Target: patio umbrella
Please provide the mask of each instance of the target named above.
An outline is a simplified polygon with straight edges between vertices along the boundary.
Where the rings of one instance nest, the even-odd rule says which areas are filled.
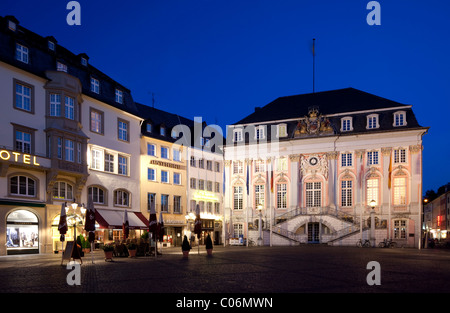
[[[125,208],[124,215],[123,223],[122,227],[124,240],[128,238],[129,234],[129,224],[127,211]]]
[[[157,230],[160,243],[161,242],[163,241],[164,231],[164,224],[162,212],[160,212],[160,216],[159,220],[157,224]]]
[[[199,241],[200,237],[201,237],[202,229],[202,225],[200,217],[200,209],[198,204],[197,203],[196,210],[196,218],[194,224],[194,233],[197,234],[198,241]],[[199,243],[201,242],[198,242],[198,249],[198,254],[199,252]]]
[[[156,211],[155,208],[154,203],[152,203],[151,206],[150,210],[149,227],[149,232],[152,233],[152,237],[155,241],[155,258],[156,256],[156,241],[157,223]]]
[[[90,243],[93,243],[95,240],[95,211],[92,198],[90,197],[89,197],[87,206],[87,210],[85,218],[85,227],[84,229],[88,232],[89,232],[88,238]]]
[[[60,220],[58,225],[58,229],[60,233],[60,241],[64,242],[65,240],[65,235],[68,229],[67,222],[66,213],[65,206],[66,208],[66,203],[62,203],[61,206]]]
[[[163,219],[162,212],[160,212],[160,218],[158,222],[157,223],[157,234],[159,242],[163,243],[164,231],[164,223]],[[156,243],[155,244],[156,246]],[[161,250],[162,252],[162,249]]]
[[[92,197],[88,197],[88,201],[86,214],[85,219],[85,227],[84,229],[89,233],[88,235],[88,239],[91,245],[91,249],[92,263],[94,263],[93,259],[93,255],[95,236],[95,211],[93,202]]]

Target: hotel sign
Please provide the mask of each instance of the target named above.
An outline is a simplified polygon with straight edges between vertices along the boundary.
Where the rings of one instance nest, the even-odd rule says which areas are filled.
[[[198,192],[194,193],[193,198],[196,200],[213,201],[219,201],[218,197],[213,193],[204,191],[196,191]]]
[[[25,154],[18,152],[11,151],[5,150],[0,150],[0,159],[4,161],[9,161],[17,163],[27,164],[29,165],[40,166],[40,165],[37,161],[37,157],[29,154]]]
[[[174,164],[167,162],[156,160],[150,160],[150,164],[161,166],[183,170],[185,169],[185,166],[176,164]]]

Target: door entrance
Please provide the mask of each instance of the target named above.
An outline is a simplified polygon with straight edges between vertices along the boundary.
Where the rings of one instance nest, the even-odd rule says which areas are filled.
[[[308,223],[308,243],[318,243],[320,242],[319,231],[319,223]]]

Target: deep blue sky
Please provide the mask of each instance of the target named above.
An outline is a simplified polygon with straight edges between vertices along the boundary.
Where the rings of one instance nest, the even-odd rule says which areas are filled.
[[[316,38],[316,91],[353,87],[383,97],[406,104],[411,104],[420,124],[431,127],[424,139],[424,190],[437,188],[450,181],[450,129],[449,125],[450,81],[450,1],[381,0],[381,26],[369,26],[366,21],[368,0],[171,0],[124,1],[98,0],[93,1],[81,0],[81,26],[69,26],[66,22],[68,0],[1,0],[0,15],[14,15],[23,26],[43,36],[54,36],[60,44],[76,54],[84,52],[90,57],[90,63],[131,90],[135,101],[151,105],[151,93],[155,93],[156,107],[191,118],[201,115],[208,124],[226,125],[234,123],[252,112],[256,106],[263,106],[278,97],[312,92],[312,38]]]

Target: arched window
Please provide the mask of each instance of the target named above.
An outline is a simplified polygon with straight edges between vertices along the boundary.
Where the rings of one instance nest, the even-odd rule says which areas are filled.
[[[102,187],[96,186],[92,186],[88,188],[88,197],[92,197],[94,205],[95,204],[106,204],[106,199],[107,199],[106,195],[106,191]]]
[[[130,194],[128,191],[121,189],[114,191],[114,205],[119,206],[124,206],[128,207],[130,203]]]
[[[234,209],[237,210],[242,210],[243,208],[243,187],[241,186],[234,186]]]
[[[54,185],[53,190],[53,197],[54,199],[73,200],[73,186],[70,184],[66,182],[61,181],[57,181]]]
[[[16,175],[18,176],[11,176],[9,181],[10,185],[10,194],[13,195],[25,196],[34,197],[37,195],[36,188],[37,188],[37,184],[36,180],[26,176],[20,175]]]

